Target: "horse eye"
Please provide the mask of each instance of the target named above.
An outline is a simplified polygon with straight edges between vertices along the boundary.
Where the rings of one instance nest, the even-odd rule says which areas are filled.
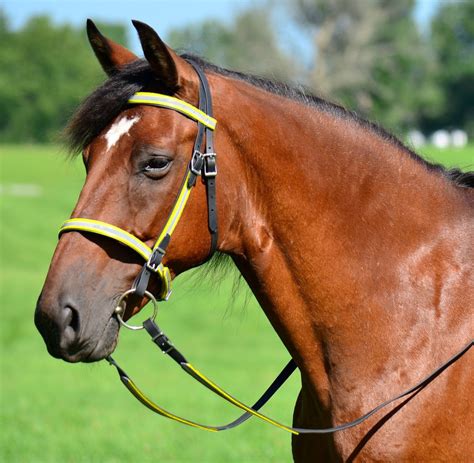
[[[155,157],[148,160],[144,163],[143,170],[146,175],[153,178],[157,178],[162,176],[166,173],[168,168],[170,165],[170,161],[168,158],[160,156],[161,157]]]

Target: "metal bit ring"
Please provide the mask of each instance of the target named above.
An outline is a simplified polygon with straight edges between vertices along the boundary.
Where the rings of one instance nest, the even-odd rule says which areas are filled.
[[[135,293],[136,290],[133,288],[124,292],[120,297],[118,301],[117,306],[115,309],[115,313],[118,320],[121,325],[131,330],[137,331],[142,329],[145,327],[142,325],[132,325],[127,323],[123,320],[122,315],[125,310],[125,299],[131,294]],[[153,312],[150,318],[153,320],[155,320],[157,314],[158,308],[157,302],[154,296],[149,292],[145,290],[144,295],[153,303]]]

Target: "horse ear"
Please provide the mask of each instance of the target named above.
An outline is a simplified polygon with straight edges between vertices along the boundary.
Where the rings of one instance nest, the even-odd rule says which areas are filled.
[[[181,86],[184,71],[188,67],[184,60],[177,55],[174,51],[165,44],[154,30],[146,24],[139,21],[133,20],[132,22],[138,33],[139,37],[145,57],[150,65],[155,75],[161,84],[172,94],[176,92]]]
[[[136,55],[124,47],[116,43],[102,35],[92,20],[88,19],[87,22],[87,34],[92,48],[103,69],[108,76],[115,74],[120,68],[129,63],[139,59]]]

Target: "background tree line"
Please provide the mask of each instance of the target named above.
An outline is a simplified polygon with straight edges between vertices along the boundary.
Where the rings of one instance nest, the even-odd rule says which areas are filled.
[[[194,52],[219,65],[307,87],[311,92],[340,103],[400,135],[412,128],[418,128],[428,134],[439,128],[463,128],[474,137],[474,2],[443,3],[426,31],[421,31],[413,18],[414,0],[368,0],[355,2],[350,0],[287,0],[284,4],[266,3],[241,11],[231,22],[223,23],[212,19],[173,30],[165,38],[175,48]],[[54,24],[46,17],[32,17],[20,30],[10,28],[6,15],[0,11],[0,142],[54,142],[67,119],[83,97],[105,78],[86,40],[84,27]],[[100,24],[101,29],[116,41],[127,45],[126,26],[119,24]],[[287,33],[290,29],[298,32],[298,37]]]

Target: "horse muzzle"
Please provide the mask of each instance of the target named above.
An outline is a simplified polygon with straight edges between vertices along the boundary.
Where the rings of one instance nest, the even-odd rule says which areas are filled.
[[[101,360],[111,354],[116,346],[119,328],[119,324],[116,318],[111,316],[101,324],[97,323],[93,324],[88,323],[77,302],[71,300],[49,299],[42,294],[38,300],[34,318],[36,327],[44,339],[48,352],[54,357],[70,362],[91,362]]]

